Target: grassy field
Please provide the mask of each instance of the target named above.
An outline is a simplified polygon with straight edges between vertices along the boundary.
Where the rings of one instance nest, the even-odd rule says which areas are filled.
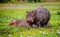
[[[60,2],[52,2],[48,3],[10,3],[0,4],[0,37],[60,37]],[[14,19],[18,19],[17,20],[21,19],[25,19],[26,17],[26,11],[29,11],[34,9],[40,6],[42,5],[47,8],[50,12],[51,16],[50,23],[51,23],[51,27],[49,28],[41,28],[33,29],[31,28],[29,29],[21,27],[17,27],[17,28],[13,26],[9,27],[8,26],[9,22]]]

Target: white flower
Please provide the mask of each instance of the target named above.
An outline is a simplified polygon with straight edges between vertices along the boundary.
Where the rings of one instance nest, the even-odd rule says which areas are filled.
[[[23,37],[21,34],[20,37]]]
[[[10,33],[9,36],[10,37],[12,37]]]
[[[41,34],[48,34],[48,32],[44,32]]]
[[[57,29],[57,33],[60,34],[60,31],[58,30]]]

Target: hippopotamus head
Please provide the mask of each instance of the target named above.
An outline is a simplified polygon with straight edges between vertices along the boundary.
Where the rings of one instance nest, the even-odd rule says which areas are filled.
[[[27,11],[27,17],[26,18],[28,23],[33,22],[34,22],[35,17],[35,13],[33,11],[29,11],[28,13]]]

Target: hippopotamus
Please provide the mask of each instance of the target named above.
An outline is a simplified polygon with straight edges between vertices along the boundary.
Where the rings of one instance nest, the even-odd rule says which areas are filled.
[[[27,23],[26,19],[22,20],[11,20],[11,23],[10,21],[9,26],[13,25],[17,27],[20,26],[21,27],[32,28],[29,24],[30,23]]]
[[[22,22],[22,20],[11,20],[11,23],[10,21],[9,26],[13,25],[17,27],[18,26],[20,25],[18,24]]]
[[[32,24],[39,25],[39,27],[43,27],[47,26],[50,19],[50,12],[47,8],[41,7],[39,7],[31,11],[26,11],[27,15],[26,18],[28,23],[32,26]]]
[[[18,25],[26,28],[32,28],[29,24],[29,22],[28,24],[25,18],[23,21],[22,19],[22,22]]]

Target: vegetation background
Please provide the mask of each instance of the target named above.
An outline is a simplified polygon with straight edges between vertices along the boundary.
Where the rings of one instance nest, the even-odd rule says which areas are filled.
[[[60,37],[60,0],[0,0],[0,37]],[[50,23],[51,23],[51,27],[49,28],[36,28],[38,29],[31,28],[29,29],[21,27],[9,26],[11,27],[8,26],[10,21],[14,19],[18,20],[23,19],[27,18],[26,17],[26,11],[29,11],[41,6],[42,5],[47,8],[50,12],[51,16]]]

